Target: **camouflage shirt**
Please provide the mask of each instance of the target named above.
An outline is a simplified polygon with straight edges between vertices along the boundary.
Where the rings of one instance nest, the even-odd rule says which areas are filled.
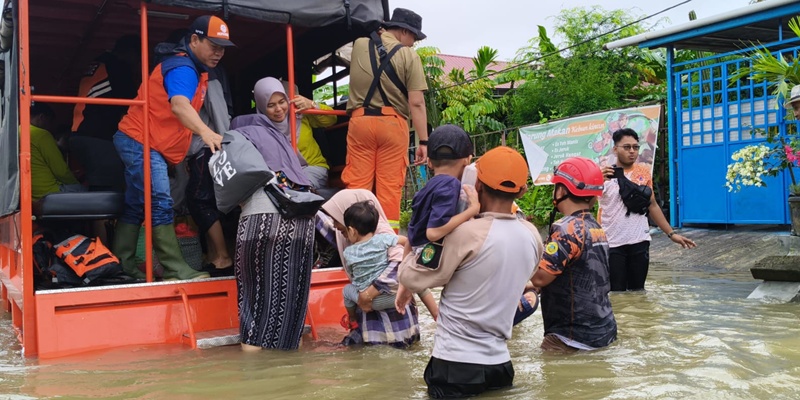
[[[553,333],[594,348],[604,347],[616,340],[617,328],[608,294],[610,290],[608,254],[608,244],[605,233],[588,210],[582,210],[556,221],[553,225],[539,267],[545,271],[556,276],[554,281],[541,290],[541,300],[545,334]]]

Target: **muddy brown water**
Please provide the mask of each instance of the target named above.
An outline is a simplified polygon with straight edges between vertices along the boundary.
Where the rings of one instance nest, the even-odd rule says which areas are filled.
[[[745,271],[712,264],[681,265],[655,255],[646,292],[611,294],[612,302],[619,326],[619,340],[606,349],[574,354],[544,354],[538,347],[542,337],[542,324],[539,312],[514,329],[514,337],[508,342],[516,372],[514,388],[485,394],[480,398],[503,399],[635,399],[647,398],[682,399],[800,399],[800,305],[745,300],[758,283]],[[301,351],[243,354],[236,346],[194,351],[178,346],[131,347],[49,361],[26,360],[20,356],[20,348],[6,313],[0,320],[0,399],[64,398],[229,399],[427,399],[422,373],[432,348],[434,321],[422,310],[422,342],[405,351],[382,347],[340,348],[332,345],[345,331],[325,331],[321,343],[305,342]]]

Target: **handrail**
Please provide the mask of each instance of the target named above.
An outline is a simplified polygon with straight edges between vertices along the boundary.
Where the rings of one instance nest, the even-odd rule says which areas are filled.
[[[30,117],[31,96],[30,73],[30,42],[29,15],[29,0],[19,0],[18,16],[20,23],[18,28],[19,40],[19,84],[20,96],[18,105],[20,133],[19,138],[20,209],[22,244],[21,264],[22,270],[16,273],[21,273],[23,298],[22,319],[21,329],[23,333],[23,353],[33,355],[38,354],[38,333],[36,323],[36,310],[33,277],[33,264],[32,239],[33,235],[32,226],[32,203]]]
[[[310,328],[310,332],[313,340],[315,341],[319,340],[319,336],[314,322],[313,317],[311,312],[307,310],[306,315],[306,319],[309,324]]]
[[[348,115],[346,111],[340,110],[332,110],[312,109],[308,109],[300,112],[301,114],[324,115],[329,115],[346,116]]]
[[[197,342],[195,333],[191,318],[190,310],[188,300],[188,295],[183,287],[176,288],[176,294],[180,294],[182,299],[188,328],[190,341],[191,341],[191,348],[196,350],[197,346]]]
[[[57,103],[80,104],[109,105],[129,106],[134,105],[145,105],[145,100],[125,99],[97,98],[70,96],[38,95],[32,95],[32,100],[47,103]]]
[[[148,20],[147,5],[145,0],[140,3],[141,11],[140,15],[141,25],[141,66],[142,78],[141,91],[144,102],[142,115],[143,125],[142,143],[143,147],[144,203],[145,254],[145,268],[146,282],[153,282],[152,239],[152,207],[151,202],[152,196],[150,144],[149,109],[149,72],[147,67],[149,64],[148,53]]]
[[[294,52],[293,33],[291,24],[287,24],[286,27],[287,55],[288,80],[289,84],[288,87],[289,91],[288,95],[289,99],[289,116],[294,116],[297,111],[295,105],[291,100],[296,96],[295,89],[294,58]],[[297,130],[297,123],[296,118],[289,118],[290,135],[291,143],[295,153],[299,153],[296,128]]]

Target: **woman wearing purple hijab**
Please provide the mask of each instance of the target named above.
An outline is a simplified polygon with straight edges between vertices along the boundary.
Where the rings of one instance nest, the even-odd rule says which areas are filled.
[[[314,220],[309,218],[284,219],[262,189],[241,204],[242,210],[237,233],[234,265],[238,292],[241,343],[243,350],[277,349],[288,350],[297,349],[300,343],[307,307],[313,258]],[[279,178],[280,183],[296,190],[307,190],[311,183],[304,174],[299,161],[285,133],[289,131],[288,101],[281,82],[274,78],[268,77],[257,81],[253,91],[258,113],[236,117],[229,127],[248,138],[262,155],[267,165]]]

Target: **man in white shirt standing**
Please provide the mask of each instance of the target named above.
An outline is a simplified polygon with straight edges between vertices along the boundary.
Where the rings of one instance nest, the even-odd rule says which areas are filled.
[[[630,213],[621,199],[618,181],[614,176],[614,167],[606,166],[602,171],[606,181],[600,201],[601,217],[600,222],[608,238],[611,291],[643,290],[649,267],[649,245],[651,240],[647,214]],[[652,177],[649,169],[645,164],[637,163],[640,147],[638,134],[630,128],[623,128],[613,133],[614,150],[617,160],[617,167],[622,168],[624,174],[633,184],[649,186],[652,190]],[[695,242],[675,232],[665,217],[652,193],[648,213],[657,226],[674,242],[685,248],[695,248]]]

